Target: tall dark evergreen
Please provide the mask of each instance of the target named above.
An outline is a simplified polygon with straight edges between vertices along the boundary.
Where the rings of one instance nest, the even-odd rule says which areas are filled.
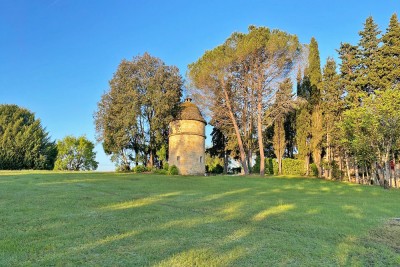
[[[377,25],[371,16],[366,19],[364,26],[364,30],[359,32],[360,38],[357,51],[358,52],[357,59],[359,62],[357,68],[357,74],[356,83],[359,89],[369,94],[373,93],[376,90],[381,89],[379,83],[378,67],[380,63],[377,59],[378,58],[380,38],[379,37],[380,32]]]
[[[7,170],[30,169],[45,169],[49,170],[53,169],[55,160],[57,155],[57,150],[54,142],[50,140],[49,134],[41,124],[40,120],[35,118],[34,114],[28,110],[14,105],[0,105],[0,169]]]
[[[332,58],[328,58],[326,63],[323,69],[323,76],[321,90],[321,95],[323,116],[324,138],[326,159],[327,165],[325,176],[326,178],[331,179],[332,177],[332,171],[331,171],[335,164],[334,160],[336,154],[334,150],[335,146],[335,127],[336,123],[340,120],[341,114],[343,110],[343,103],[341,98],[343,94],[339,82],[339,76],[336,71],[336,62]]]
[[[393,14],[390,19],[389,25],[385,33],[382,37],[382,45],[380,49],[380,55],[379,59],[380,63],[379,73],[380,87],[383,89],[400,88],[400,25],[398,19],[397,14]]]
[[[223,159],[224,165],[224,173],[227,173],[229,160],[228,162],[230,152],[227,147],[228,141],[228,139],[220,129],[216,127],[213,127],[213,129],[211,133],[212,140],[211,141],[212,145],[210,148],[206,149],[206,153],[210,154],[210,156],[215,157],[217,157]]]
[[[284,124],[285,134],[286,146],[285,157],[290,158],[294,158],[294,157],[296,150],[296,111],[294,110],[295,111],[290,111],[287,115]]]
[[[275,102],[271,109],[271,113],[269,114],[274,120],[274,133],[273,142],[274,152],[278,162],[278,174],[282,174],[282,160],[286,151],[286,147],[287,143],[285,132],[285,121],[287,117],[288,113],[294,109],[294,102],[292,96],[292,89],[293,85],[290,79],[288,77],[280,84],[277,92]]]
[[[302,102],[296,111],[296,145],[298,153],[298,158],[304,161],[306,173],[304,174],[309,175],[309,169],[311,153],[311,148],[310,144],[311,136],[311,125],[310,104],[309,104],[311,92],[310,93],[309,78],[307,77],[302,77],[302,73],[300,68],[297,75],[297,96],[303,98],[303,104]]]
[[[322,77],[320,63],[320,59],[318,45],[317,41],[312,37],[309,47],[308,67],[305,71],[305,76],[308,78],[309,82],[308,86],[310,87],[310,98],[309,102],[310,106],[309,108],[311,113],[311,137],[310,144],[312,155],[313,161],[317,166],[318,170],[318,174],[320,177],[322,173],[321,166],[322,143],[323,133],[322,115],[321,104],[321,85]]]
[[[359,106],[362,93],[357,86],[356,82],[357,76],[357,71],[359,64],[358,56],[358,51],[357,46],[354,46],[348,43],[341,43],[340,47],[338,51],[339,57],[341,61],[340,68],[340,83],[345,95],[346,104],[347,108],[355,107]]]

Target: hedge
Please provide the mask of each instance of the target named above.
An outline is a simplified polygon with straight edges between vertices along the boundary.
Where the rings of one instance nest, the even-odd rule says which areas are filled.
[[[284,158],[282,162],[282,174],[285,175],[305,175],[306,171],[305,170],[305,165],[303,160],[287,158]],[[277,175],[278,173],[278,163],[276,159],[270,158],[265,158],[265,174],[270,175]],[[260,160],[261,159],[257,158],[256,163],[253,167],[253,173],[259,173],[260,169]]]

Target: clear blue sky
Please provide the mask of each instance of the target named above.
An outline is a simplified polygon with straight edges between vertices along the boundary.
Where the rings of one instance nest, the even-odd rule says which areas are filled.
[[[0,104],[16,104],[29,109],[35,113],[49,132],[53,139],[60,139],[69,134],[78,136],[84,134],[91,140],[95,140],[93,113],[96,109],[96,105],[104,91],[108,90],[108,83],[123,58],[130,59],[134,56],[147,52],[160,58],[169,65],[176,65],[184,76],[188,64],[198,59],[207,49],[211,49],[220,44],[234,31],[246,32],[248,25],[264,26],[280,29],[297,35],[302,43],[308,43],[313,35],[318,41],[323,65],[328,56],[337,57],[335,49],[343,42],[358,43],[358,34],[366,18],[371,14],[382,31],[386,29],[391,15],[396,12],[399,16],[400,0],[338,1],[188,1],[143,1],[62,0],[0,0]],[[100,163],[99,170],[113,170],[114,166],[104,154],[101,145],[96,145],[97,159]]]

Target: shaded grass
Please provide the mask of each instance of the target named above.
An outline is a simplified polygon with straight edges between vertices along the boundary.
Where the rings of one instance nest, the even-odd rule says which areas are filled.
[[[382,264],[382,266],[400,266],[400,257],[398,249],[399,231],[390,231],[391,239],[384,238],[378,242],[375,237],[382,235],[375,232],[386,227],[391,218],[400,217],[400,191],[314,179],[286,177],[270,178],[217,176],[213,177],[197,177],[102,173],[5,172],[0,172],[0,265],[90,265],[185,266],[258,266],[272,265],[285,266],[334,266]]]

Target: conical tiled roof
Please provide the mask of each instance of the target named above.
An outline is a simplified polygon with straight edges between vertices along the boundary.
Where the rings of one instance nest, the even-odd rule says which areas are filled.
[[[186,100],[181,104],[181,108],[182,108],[180,113],[177,117],[177,120],[193,120],[200,121],[206,124],[206,122],[201,113],[199,109],[195,104],[191,102],[193,100],[190,98],[186,98]]]

